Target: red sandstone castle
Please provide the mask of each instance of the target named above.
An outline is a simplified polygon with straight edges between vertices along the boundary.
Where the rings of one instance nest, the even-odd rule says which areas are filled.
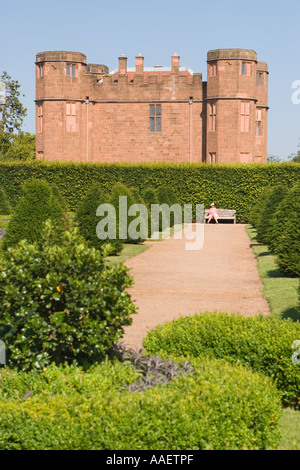
[[[225,163],[236,163],[267,162],[268,67],[266,63],[257,61],[257,55],[253,50],[237,49],[221,49],[207,52],[207,82],[202,81],[202,74],[193,72],[189,67],[180,67],[178,54],[171,56],[171,67],[144,67],[144,58],[138,54],[134,70],[127,67],[127,59],[123,54],[119,59],[118,69],[110,72],[105,65],[87,64],[85,55],[77,52],[45,52],[36,54],[36,146],[38,159],[55,160],[71,160],[79,162],[151,162],[155,161]]]

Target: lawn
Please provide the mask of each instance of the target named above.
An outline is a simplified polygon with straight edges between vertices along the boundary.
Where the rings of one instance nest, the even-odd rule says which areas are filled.
[[[268,249],[267,245],[259,244],[256,239],[256,231],[252,226],[247,226],[246,230],[250,238],[253,251],[256,256],[259,274],[263,283],[263,294],[269,303],[272,316],[284,318],[290,318],[295,321],[300,321],[300,310],[298,293],[299,283],[299,278],[289,277],[281,272],[276,265],[276,258]],[[300,450],[300,412],[289,408],[285,408],[281,420],[281,425],[282,439],[278,450]],[[300,365],[295,365],[295,367],[300,367]]]

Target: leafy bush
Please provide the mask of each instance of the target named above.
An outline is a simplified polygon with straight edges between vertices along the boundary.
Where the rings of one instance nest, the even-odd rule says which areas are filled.
[[[269,317],[256,316],[247,318],[239,315],[231,315],[224,313],[210,313],[206,312],[199,315],[187,317],[182,317],[178,320],[162,325],[149,332],[144,341],[144,346],[150,354],[163,352],[185,356],[190,355],[197,357],[209,356],[224,359],[234,363],[240,362],[254,370],[273,377],[282,395],[283,403],[300,407],[300,367],[295,365],[291,358],[293,353],[292,345],[295,340],[300,339],[300,323],[289,320],[276,319]]]
[[[99,205],[108,203],[108,197],[103,194],[99,185],[95,184],[88,191],[85,197],[80,205],[77,209],[75,216],[75,220],[79,225],[79,232],[90,245],[97,248],[104,244],[110,243],[113,247],[112,254],[120,252],[123,246],[122,241],[118,239],[107,239],[103,240],[98,238],[96,231],[97,225],[100,220],[96,215],[96,212]]]
[[[24,240],[14,247],[8,249],[5,259],[1,261],[0,284],[0,336],[7,346],[8,364],[26,370],[33,368],[41,368],[53,361],[57,363],[70,363],[75,359],[80,365],[101,360],[106,352],[122,335],[124,326],[131,324],[131,314],[135,313],[135,308],[126,290],[132,283],[132,279],[123,265],[110,266],[104,261],[108,251],[104,248],[99,249],[89,248],[79,235],[77,228],[57,233],[48,221],[39,243],[31,244]]]
[[[63,450],[170,450],[225,449],[265,449],[276,448],[279,441],[278,424],[281,408],[279,395],[270,380],[243,368],[227,364],[221,361],[204,359],[200,361],[192,359],[193,373],[180,375],[163,385],[152,386],[139,392],[132,392],[124,385],[136,382],[139,375],[132,365],[115,361],[106,361],[84,372],[77,367],[57,367],[52,365],[41,372],[18,373],[1,369],[0,410],[0,449],[11,450]]]
[[[22,193],[22,185],[25,180],[32,177],[45,179],[50,183],[55,183],[60,187],[71,211],[76,209],[91,186],[95,183],[99,184],[105,193],[111,193],[113,187],[118,181],[129,187],[136,187],[143,196],[146,188],[152,187],[156,189],[160,186],[165,185],[175,188],[180,204],[202,204],[208,208],[212,201],[218,202],[218,208],[228,208],[237,210],[237,223],[244,223],[249,221],[249,213],[264,188],[268,186],[275,186],[283,183],[287,186],[292,186],[300,182],[300,167],[297,163],[267,164],[227,164],[209,165],[201,163],[184,164],[170,163],[94,163],[47,161],[38,160],[31,162],[0,162],[0,185],[4,188],[13,207]]]
[[[300,208],[300,183],[290,189],[284,198],[278,206],[272,222],[271,235],[272,239],[271,244],[271,248],[276,256],[276,260],[279,267],[283,272],[293,275],[300,276],[300,222],[299,218]]]
[[[114,206],[116,213],[116,218],[119,222],[117,225],[117,239],[129,243],[134,243],[132,244],[140,243],[147,238],[148,232],[148,212],[144,218],[142,213],[140,216],[132,215],[128,215],[125,210],[120,213],[120,197],[127,197],[127,211],[129,211],[130,207],[135,204],[139,204],[141,200],[136,192],[134,195],[128,187],[118,182],[112,189],[112,193],[108,202]],[[131,236],[131,228],[135,228],[132,225],[136,226],[136,236],[139,232],[142,236],[135,237]],[[139,219],[140,223],[135,224]]]
[[[250,213],[249,220],[253,227],[257,228],[259,225],[268,200],[274,188],[270,187],[266,187],[259,196],[256,202],[252,208]]]
[[[272,237],[271,232],[276,210],[278,206],[288,192],[288,188],[284,186],[279,185],[274,187],[270,193],[268,193],[266,203],[264,209],[262,210],[261,217],[257,226],[257,240],[261,243],[268,244],[272,242]]]
[[[1,186],[0,188],[0,214],[4,215],[8,215],[12,213],[12,208],[10,204],[6,194],[3,188]]]
[[[179,201],[172,187],[165,185],[161,185],[157,190],[157,198],[160,205],[166,204],[170,207],[176,204],[179,204]],[[164,212],[163,210],[162,212],[162,217],[168,227],[169,223],[171,227],[174,226],[176,216],[174,212],[170,212],[170,217],[169,219],[168,212],[169,211]],[[176,213],[179,217],[181,213],[182,215],[182,207],[177,214],[177,211]],[[163,225],[162,229],[164,229],[166,225],[165,226]]]
[[[5,249],[16,244],[21,240],[25,239],[29,242],[33,242],[38,241],[41,235],[43,224],[47,219],[51,219],[57,228],[63,227],[63,209],[57,199],[53,194],[51,187],[45,180],[38,180],[32,179],[24,183],[24,193],[15,209],[3,239],[3,248]]]

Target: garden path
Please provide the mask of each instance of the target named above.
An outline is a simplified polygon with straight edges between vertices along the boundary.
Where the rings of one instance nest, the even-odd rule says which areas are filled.
[[[220,224],[204,225],[204,244],[202,250],[185,250],[187,239],[175,239],[174,236],[167,240],[145,242],[151,245],[149,249],[132,258],[128,259],[125,263],[134,279],[134,285],[129,291],[138,309],[138,314],[133,316],[133,323],[125,331],[122,341],[128,347],[137,348],[142,346],[142,340],[146,335],[148,331],[157,325],[177,318],[181,315],[189,315],[203,311],[224,311],[232,313],[239,313],[246,316],[261,314],[270,315],[269,305],[262,295],[262,284],[257,269],[256,259],[251,248],[251,243],[243,224]]]

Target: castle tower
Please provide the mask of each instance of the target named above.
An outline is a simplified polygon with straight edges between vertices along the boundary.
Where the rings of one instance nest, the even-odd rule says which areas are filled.
[[[82,76],[87,73],[86,55],[76,52],[49,51],[36,54],[36,146],[37,158],[72,160],[74,155],[81,155],[84,162],[87,142],[87,127],[86,122],[88,118],[86,101],[82,95]]]
[[[239,163],[266,162],[267,154],[267,126],[268,94],[268,69],[266,64],[262,62],[257,62],[257,55],[253,50],[237,49],[220,49],[208,52],[207,61],[208,65],[207,82],[207,134],[206,161],[210,163]]]

